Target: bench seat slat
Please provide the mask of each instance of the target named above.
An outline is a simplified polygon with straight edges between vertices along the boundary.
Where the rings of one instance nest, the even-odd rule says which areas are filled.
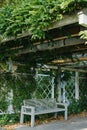
[[[55,109],[50,109],[38,112],[35,112],[35,115],[45,114],[50,113],[61,112],[66,110],[64,109],[59,108]],[[33,115],[32,114],[31,112],[23,112],[23,114],[29,115]]]
[[[65,109],[61,109],[57,108],[59,109],[50,109],[38,112],[35,113],[35,115],[43,114],[52,113],[65,111]]]

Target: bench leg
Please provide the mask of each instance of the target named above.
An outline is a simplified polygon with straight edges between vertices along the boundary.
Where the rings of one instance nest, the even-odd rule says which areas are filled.
[[[31,127],[34,127],[35,116],[33,115],[31,115]]]
[[[57,113],[55,113],[54,116],[55,120],[57,117]]]
[[[20,124],[23,124],[24,118],[24,114],[21,113],[20,122]]]
[[[65,119],[66,121],[68,117],[67,114],[68,116],[67,110],[66,108],[65,113]]]
[[[23,124],[24,119],[23,108],[22,106],[21,111],[20,122],[20,124]]]

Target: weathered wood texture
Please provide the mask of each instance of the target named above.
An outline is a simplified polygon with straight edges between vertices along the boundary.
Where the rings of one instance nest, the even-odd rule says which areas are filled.
[[[83,40],[78,37],[72,37],[74,38],[60,40],[51,42],[49,44],[48,42],[46,43],[41,44],[33,46],[32,45],[32,49],[31,47],[27,47],[26,49],[21,50],[17,53],[16,54],[16,55],[25,54],[27,53],[40,51],[51,50],[60,48],[70,46],[68,47],[76,45],[83,44],[85,43],[85,40]]]
[[[49,113],[64,112],[65,118],[66,121],[67,119],[67,115],[68,117],[67,112],[67,104],[63,103],[57,103],[55,99],[26,99],[28,100],[24,100],[24,104],[21,109],[21,113],[20,122],[22,124],[24,120],[24,115],[30,115],[31,117],[31,127],[35,126],[34,125],[35,119],[35,115],[37,115]]]

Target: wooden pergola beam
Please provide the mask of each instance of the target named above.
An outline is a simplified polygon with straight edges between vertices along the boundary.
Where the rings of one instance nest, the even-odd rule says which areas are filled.
[[[73,71],[78,72],[87,73],[87,70],[84,70],[80,68],[81,69],[77,69],[72,67],[73,68],[67,67],[61,67],[61,70]]]
[[[44,31],[48,30],[52,30],[53,29],[58,28],[72,24],[77,23],[81,24],[80,23],[80,19],[79,16],[80,12],[76,12],[75,14],[69,15],[64,15],[63,19],[62,19],[59,21],[52,24],[54,25],[52,25],[48,28],[44,29]],[[18,39],[29,36],[31,35],[30,31],[29,33],[25,33],[20,35],[20,36],[17,37]],[[4,39],[1,43],[9,42],[10,41],[15,40],[15,37],[11,37],[10,39]],[[86,8],[82,10],[82,11],[84,15],[84,12],[87,12],[87,9]],[[87,14],[87,13],[86,13],[86,14]]]
[[[52,24],[54,25],[48,28],[49,30],[52,29],[64,26],[71,24],[73,24],[79,22],[78,15],[78,13],[70,15],[65,15],[62,20],[59,21],[55,23]]]
[[[87,57],[82,57],[78,58],[69,59],[61,60],[55,60],[51,62],[54,64],[59,64],[68,63],[72,63],[82,61],[87,61]]]
[[[47,30],[47,28],[43,30],[45,31],[53,29],[62,27],[68,25],[73,24],[79,22],[78,15],[78,11],[76,14],[70,15],[65,15],[62,20],[61,20],[57,22],[53,23],[53,25],[51,25]],[[31,36],[31,35],[30,31],[29,33],[25,33],[20,35],[21,36],[17,36],[17,38],[13,37],[12,37],[9,39],[5,39],[0,43],[5,43],[13,40],[18,39],[29,36]]]
[[[83,44],[85,43],[85,40],[81,39],[77,36],[73,37],[72,36],[69,40],[68,38],[60,40],[56,41],[58,40],[54,40],[52,43],[51,42],[49,46],[49,42],[41,44],[33,45],[31,50],[31,47],[28,47],[24,49],[18,51],[18,53],[16,53],[16,57],[18,55],[34,52],[41,51],[50,50],[57,49],[65,47],[68,47],[76,45]]]
[[[78,69],[73,67],[74,66],[68,67],[61,67],[60,65],[61,69],[61,70],[65,70],[70,71],[80,72],[87,73],[87,70],[86,70],[79,68]],[[43,66],[43,68],[50,69],[54,69],[55,70],[59,69],[57,65],[56,66],[52,65],[47,65]]]

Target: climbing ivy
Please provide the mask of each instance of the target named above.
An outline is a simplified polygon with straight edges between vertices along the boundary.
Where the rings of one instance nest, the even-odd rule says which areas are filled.
[[[87,30],[83,31],[82,31],[78,34],[80,35],[82,39],[86,39],[87,41]],[[87,44],[87,43],[86,42],[86,44]]]
[[[10,0],[8,0],[7,4],[4,4],[0,10],[0,39],[2,40],[7,38],[16,37],[22,35],[26,33],[31,34],[33,39],[39,38],[37,39],[43,39],[45,38],[45,34],[44,30],[48,30],[50,26],[51,26],[56,22],[62,19],[64,14],[67,13],[73,12],[80,9],[84,7],[86,7],[87,1],[85,0],[49,0],[19,0],[21,1],[16,0],[16,2],[14,2]]]
[[[10,73],[2,73],[4,74],[0,74],[0,110],[4,111],[4,113],[7,109],[9,105],[10,101],[8,98],[9,97],[9,93],[12,89],[13,91],[13,99],[11,103],[13,106],[15,112],[18,112],[19,111],[24,99],[31,98],[32,94],[36,87],[36,82],[33,74],[26,73],[22,74],[24,73],[18,73],[14,74]]]

